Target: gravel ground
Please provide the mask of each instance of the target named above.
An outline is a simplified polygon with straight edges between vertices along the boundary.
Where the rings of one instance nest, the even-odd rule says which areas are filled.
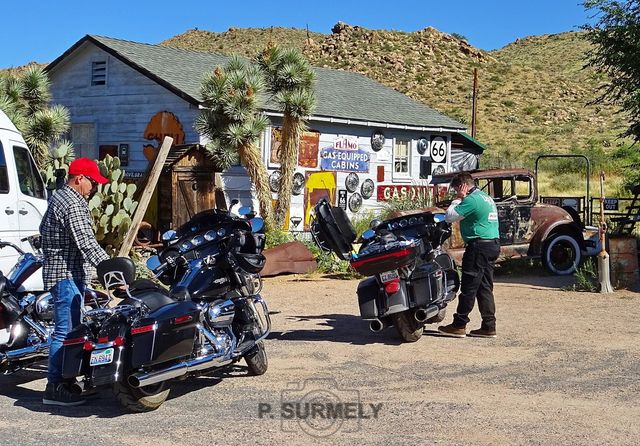
[[[107,391],[79,408],[51,408],[40,404],[46,376],[42,365],[0,379],[0,444],[15,445],[76,444],[91,445],[300,444],[540,445],[640,445],[640,380],[639,294],[625,290],[609,295],[560,291],[563,281],[552,277],[499,278],[496,284],[498,339],[443,338],[429,325],[422,339],[414,344],[401,343],[392,328],[373,334],[359,317],[355,292],[357,281],[315,277],[288,276],[265,280],[264,294],[273,313],[273,333],[266,342],[270,362],[267,374],[250,378],[244,366],[174,383],[169,399],[157,412],[142,414],[125,414]],[[300,400],[315,404],[312,418],[292,417],[294,407],[280,404]],[[352,418],[325,418],[331,407],[347,409]],[[479,325],[479,314],[473,310],[471,329]],[[300,405],[298,416],[303,417],[307,406]]]

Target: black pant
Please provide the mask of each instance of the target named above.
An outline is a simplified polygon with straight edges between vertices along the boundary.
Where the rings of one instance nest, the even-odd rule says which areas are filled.
[[[500,252],[499,240],[495,240],[476,240],[468,243],[462,260],[462,271],[461,290],[458,300],[457,311],[454,315],[453,325],[457,327],[465,327],[470,321],[468,315],[472,311],[476,297],[482,319],[482,329],[495,329],[496,322],[495,313],[495,305],[493,293],[493,274],[495,262]]]

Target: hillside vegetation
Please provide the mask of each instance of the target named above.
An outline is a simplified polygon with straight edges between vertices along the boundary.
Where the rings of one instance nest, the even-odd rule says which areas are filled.
[[[627,146],[631,143],[617,138],[626,125],[626,119],[615,107],[592,104],[605,77],[588,68],[583,69],[590,46],[582,31],[523,38],[501,49],[489,52],[473,47],[460,36],[449,35],[430,27],[414,32],[374,30],[337,23],[330,34],[308,33],[303,30],[282,28],[242,29],[233,28],[221,33],[191,30],[161,43],[168,46],[227,54],[239,53],[250,57],[270,42],[302,49],[313,65],[359,72],[426,104],[466,124],[470,133],[473,71],[477,67],[479,75],[477,138],[489,146],[481,162],[484,167],[533,166],[536,156],[545,153],[571,153],[586,154],[592,160],[594,172],[603,169],[614,174],[629,163]],[[553,189],[573,187],[580,164],[571,160],[552,167]]]

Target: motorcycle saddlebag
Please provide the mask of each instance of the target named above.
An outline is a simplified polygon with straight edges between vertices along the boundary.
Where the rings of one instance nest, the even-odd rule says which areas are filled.
[[[196,326],[199,321],[200,311],[193,301],[188,300],[165,305],[150,313],[146,318],[139,320],[132,325],[130,331],[132,340],[131,357],[131,368],[153,365],[189,356],[193,353],[194,343],[197,332]]]
[[[88,363],[89,353],[85,348],[85,342],[89,345],[95,341],[95,340],[89,327],[83,324],[80,324],[72,329],[67,335],[64,341],[60,352],[62,356],[62,376],[65,380],[85,374]]]
[[[444,285],[445,275],[439,264],[434,262],[428,262],[419,266],[412,272],[410,285],[408,286],[410,298],[414,306],[424,307],[440,300],[444,299]]]
[[[419,254],[422,245],[420,240],[403,241],[403,240],[386,243],[374,243],[364,248],[358,255],[353,257],[350,262],[351,266],[359,273],[366,276],[370,276],[381,273],[386,271],[395,270],[403,266],[411,264]]]
[[[357,290],[358,300],[361,317],[364,319],[374,319],[378,318],[377,300],[380,293],[380,287],[375,277],[370,277],[363,280],[359,283]]]

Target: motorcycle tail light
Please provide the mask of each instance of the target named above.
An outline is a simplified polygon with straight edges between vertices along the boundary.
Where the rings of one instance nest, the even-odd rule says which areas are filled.
[[[148,332],[152,331],[156,329],[156,325],[154,322],[154,324],[138,327],[132,327],[130,331],[132,335],[134,335]]]
[[[94,349],[95,345],[93,342],[86,340],[83,345],[83,350],[88,351],[90,351]]]
[[[67,346],[81,344],[85,343],[86,339],[85,337],[83,337],[79,338],[65,339],[63,342],[63,346]]]
[[[399,291],[400,289],[400,280],[398,279],[385,283],[384,286],[385,290],[387,294],[393,294]]]
[[[122,336],[118,336],[114,339],[113,344],[114,342],[114,346],[118,346],[119,347],[124,345],[124,339]]]

